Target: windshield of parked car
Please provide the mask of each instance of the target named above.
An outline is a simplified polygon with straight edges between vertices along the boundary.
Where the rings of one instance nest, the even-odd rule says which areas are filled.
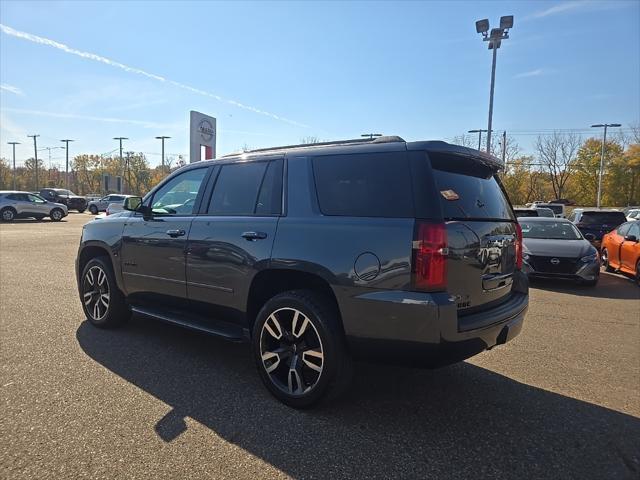
[[[566,240],[578,240],[582,238],[582,236],[575,226],[568,222],[547,222],[525,221],[520,222],[524,238],[543,239]]]

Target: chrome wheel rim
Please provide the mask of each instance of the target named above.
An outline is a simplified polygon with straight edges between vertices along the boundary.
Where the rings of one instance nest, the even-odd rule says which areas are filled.
[[[83,301],[87,312],[93,320],[99,321],[105,317],[109,308],[110,294],[107,276],[103,269],[98,266],[92,266],[86,273],[83,282]]]
[[[61,219],[62,216],[60,211],[58,210],[56,210],[52,212],[51,215],[53,219],[57,220]]]
[[[261,362],[272,383],[283,392],[289,395],[298,396],[306,394],[316,386],[322,375],[324,364],[324,352],[320,335],[310,319],[298,309],[286,307],[274,311],[267,318],[262,327],[260,337],[260,348]]]
[[[608,267],[608,253],[606,249],[604,249],[601,254],[602,264],[604,267]]]
[[[5,220],[9,220],[13,219],[13,212],[10,210],[4,210],[6,211],[2,212],[2,218]]]

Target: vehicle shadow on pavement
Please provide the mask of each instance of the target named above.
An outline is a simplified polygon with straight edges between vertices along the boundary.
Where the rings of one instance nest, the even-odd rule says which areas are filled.
[[[247,347],[136,317],[124,328],[112,331],[97,330],[85,320],[76,331],[77,341],[86,354],[104,367],[172,407],[172,411],[149,427],[168,443],[188,428],[184,419],[189,416],[224,438],[295,478],[597,478],[637,478],[640,468],[640,419],[596,405],[540,389],[465,362],[439,370],[419,370],[358,363],[353,386],[344,398],[315,410],[295,411],[274,400],[261,384]]]
[[[635,284],[633,279],[619,275],[602,272],[598,284],[592,287],[583,285],[579,285],[571,281],[540,279],[530,280],[530,287],[544,290],[581,296],[608,299],[635,300],[640,300],[640,288]]]

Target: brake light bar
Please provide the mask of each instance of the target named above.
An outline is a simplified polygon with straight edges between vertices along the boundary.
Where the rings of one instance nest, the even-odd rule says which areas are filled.
[[[522,229],[520,224],[516,222],[516,228],[517,238],[515,246],[516,260],[516,267],[518,270],[522,269],[523,259],[523,236]]]
[[[440,290],[445,290],[447,283],[447,263],[448,247],[446,225],[443,223],[433,223],[421,221],[416,222],[413,244],[413,257],[412,270],[413,288],[417,290],[429,291]]]

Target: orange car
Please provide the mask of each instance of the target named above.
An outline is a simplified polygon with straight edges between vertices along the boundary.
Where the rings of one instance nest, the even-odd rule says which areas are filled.
[[[640,286],[640,221],[633,221],[624,223],[612,231],[603,236],[602,240],[601,261],[606,270],[610,272],[615,270],[635,276],[636,281]]]

